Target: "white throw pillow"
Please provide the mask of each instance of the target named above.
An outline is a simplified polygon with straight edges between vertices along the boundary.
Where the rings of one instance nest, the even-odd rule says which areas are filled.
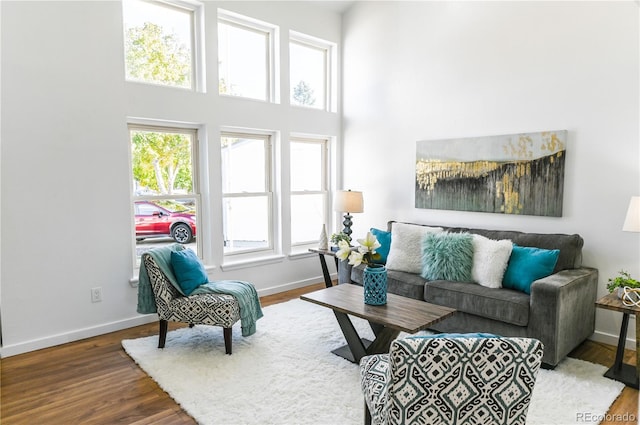
[[[427,233],[433,233],[442,232],[443,228],[400,223],[392,223],[390,252],[389,253],[386,264],[387,269],[407,272],[417,274],[422,274],[422,245],[424,237]]]
[[[473,280],[483,286],[491,288],[501,288],[504,274],[512,251],[513,245],[512,241],[508,240],[493,240],[480,235],[473,235],[474,257],[473,256],[472,276]]]

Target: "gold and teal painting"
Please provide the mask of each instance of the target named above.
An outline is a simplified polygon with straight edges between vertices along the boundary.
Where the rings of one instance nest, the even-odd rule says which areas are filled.
[[[417,141],[416,160],[415,205],[418,208],[562,217],[565,158],[567,130],[531,133],[425,141]]]

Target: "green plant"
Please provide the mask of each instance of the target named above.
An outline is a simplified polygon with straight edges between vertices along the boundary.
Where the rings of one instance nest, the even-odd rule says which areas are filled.
[[[339,242],[341,241],[345,241],[350,244],[351,240],[350,236],[342,232],[338,233],[333,233],[330,238],[330,240],[334,245],[338,246]]]
[[[607,288],[610,293],[615,292],[616,288],[621,287],[640,288],[640,282],[632,278],[628,272],[623,270],[619,271],[619,276],[613,278],[609,278],[608,281]]]

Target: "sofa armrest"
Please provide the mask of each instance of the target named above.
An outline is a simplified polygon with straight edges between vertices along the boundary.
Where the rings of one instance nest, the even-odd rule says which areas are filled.
[[[544,351],[544,363],[554,366],[579,344],[594,333],[595,325],[595,304],[597,292],[598,270],[584,267],[583,268],[564,270],[533,282],[531,287],[530,308],[530,317],[528,327],[530,336],[539,339],[545,344]]]
[[[348,283],[352,283],[351,278],[351,274],[353,266],[348,263],[348,260],[338,260],[338,284]]]
[[[353,283],[351,278],[353,266],[349,264],[348,260],[342,260],[338,259],[338,284],[349,283]],[[355,251],[358,249],[351,246],[351,252]]]

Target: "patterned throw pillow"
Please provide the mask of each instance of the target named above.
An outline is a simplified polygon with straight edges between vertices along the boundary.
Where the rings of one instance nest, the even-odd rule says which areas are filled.
[[[473,249],[473,236],[467,233],[448,233],[444,232],[426,235],[423,244],[422,265],[423,267],[421,276],[428,280],[472,281],[472,270],[474,250]]]

